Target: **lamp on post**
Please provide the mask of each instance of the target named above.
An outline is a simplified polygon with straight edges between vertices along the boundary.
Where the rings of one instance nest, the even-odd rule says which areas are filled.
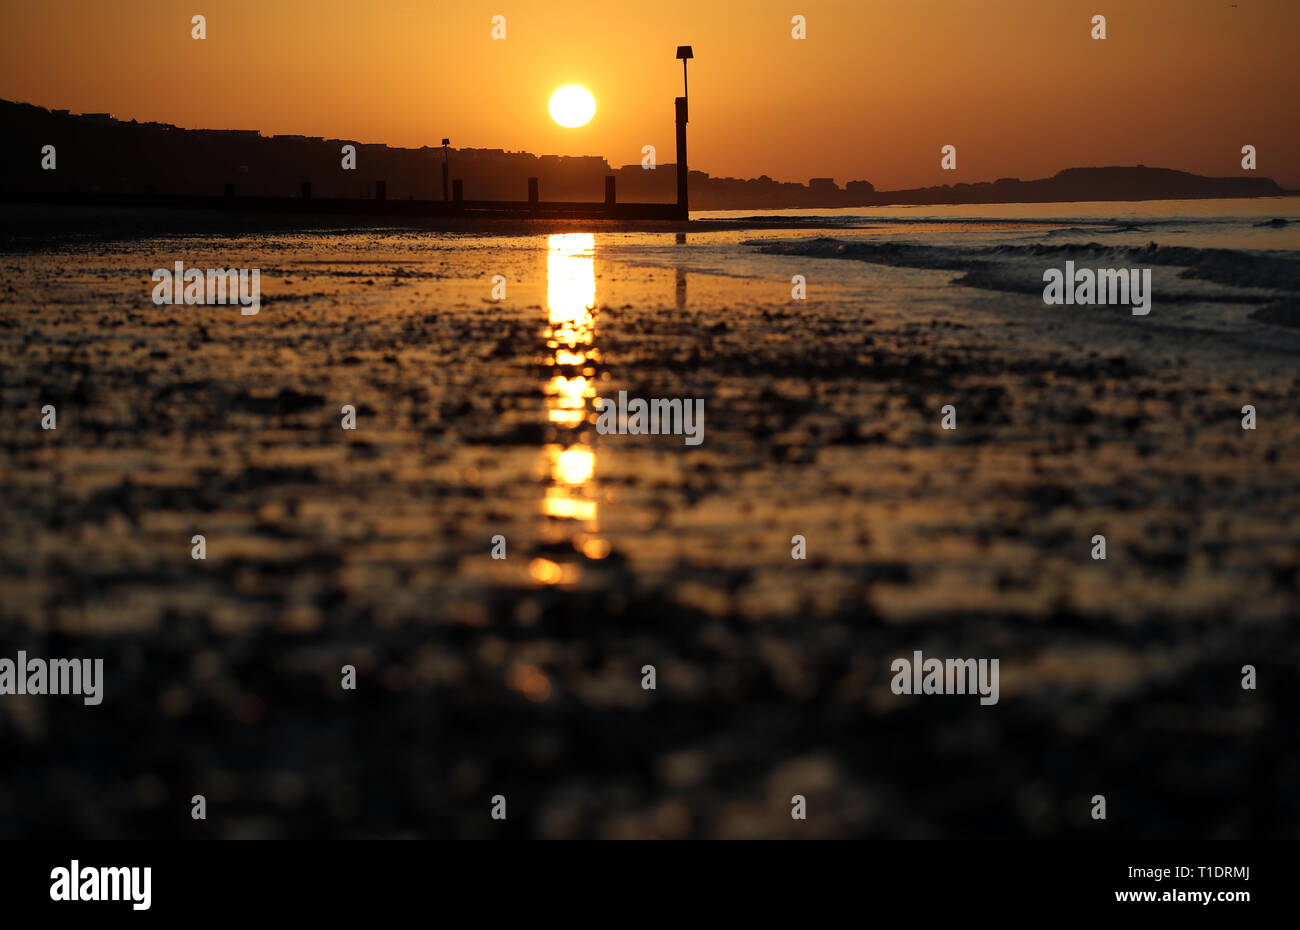
[[[676,161],[677,183],[677,206],[680,219],[689,219],[689,213],[687,183],[688,177],[686,127],[688,120],[687,81],[687,61],[694,58],[691,45],[677,46],[676,57],[683,61],[683,96],[676,99]]]
[[[676,58],[683,60],[683,65],[684,97],[688,96],[687,75],[687,61],[693,58],[693,51],[691,45],[677,46]]]

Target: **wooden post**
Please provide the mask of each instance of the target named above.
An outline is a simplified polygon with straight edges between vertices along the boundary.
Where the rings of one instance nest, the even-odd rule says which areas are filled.
[[[310,200],[312,197],[312,186],[310,181],[303,181],[301,184],[301,195],[303,199]]]
[[[463,183],[461,179],[455,179],[452,183],[452,196],[454,202],[459,203],[463,200]]]
[[[616,177],[611,175],[605,177],[605,204],[612,207],[616,202]]]
[[[224,186],[224,197],[228,199],[233,199],[235,196],[235,185],[232,183],[226,183]]]
[[[535,177],[528,179],[528,201],[530,210],[537,210],[539,202],[539,179]]]
[[[376,200],[386,200],[386,180],[378,180],[376,183]]]

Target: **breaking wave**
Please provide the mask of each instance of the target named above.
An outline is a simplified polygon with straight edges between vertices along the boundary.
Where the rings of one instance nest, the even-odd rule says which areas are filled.
[[[1165,301],[1227,301],[1247,303],[1270,303],[1290,292],[1300,292],[1300,258],[1294,253],[1157,245],[1154,241],[1142,246],[1105,245],[1097,242],[1013,244],[985,246],[928,245],[903,242],[848,241],[827,236],[811,239],[750,242],[757,253],[822,258],[848,259],[896,267],[950,270],[964,273],[953,283],[1020,293],[1042,293],[1042,270],[1072,261],[1079,267],[1163,267],[1182,270],[1157,284],[1157,294]],[[1178,281],[1207,283],[1220,287],[1210,290],[1178,285]]]

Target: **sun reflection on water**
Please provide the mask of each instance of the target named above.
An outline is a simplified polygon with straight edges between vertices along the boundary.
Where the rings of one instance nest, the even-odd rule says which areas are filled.
[[[543,448],[550,477],[542,503],[542,513],[562,523],[557,528],[559,537],[572,542],[589,558],[602,558],[610,551],[607,543],[594,535],[598,529],[598,511],[594,483],[596,456],[591,437],[590,417],[596,395],[595,378],[600,357],[596,347],[594,235],[577,233],[549,235],[547,261],[547,301],[548,323],[545,335],[552,375],[544,384],[548,422],[558,431],[557,440]],[[541,584],[563,584],[577,581],[578,565],[561,566],[548,560],[536,560],[531,575]]]

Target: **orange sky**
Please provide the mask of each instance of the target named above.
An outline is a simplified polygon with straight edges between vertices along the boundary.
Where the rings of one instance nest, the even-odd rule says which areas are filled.
[[[639,162],[642,145],[656,144],[661,162],[673,161],[673,99],[682,85],[675,45],[691,43],[697,56],[691,65],[691,166],[714,174],[805,181],[812,176],[870,180],[882,189],[1016,176],[1033,179],[1070,166],[1143,163],[1213,175],[1239,175],[1242,144],[1258,148],[1258,173],[1300,189],[1300,74],[1294,46],[1300,33],[1300,0],[1098,0],[442,0],[129,0],[44,0],[8,6],[0,48],[0,98],[201,128],[246,128],[418,146],[450,136],[454,145],[607,156],[613,165]],[[581,129],[560,129],[545,108],[551,91],[566,82],[586,85],[599,101],[596,119]],[[958,147],[958,170],[940,171],[939,148],[948,143]],[[1108,39],[1092,41],[1090,19],[1096,12],[1107,15]],[[207,16],[208,39],[190,38],[192,14]],[[793,14],[807,17],[807,40],[790,38]],[[492,15],[506,16],[507,39],[490,39]]]

